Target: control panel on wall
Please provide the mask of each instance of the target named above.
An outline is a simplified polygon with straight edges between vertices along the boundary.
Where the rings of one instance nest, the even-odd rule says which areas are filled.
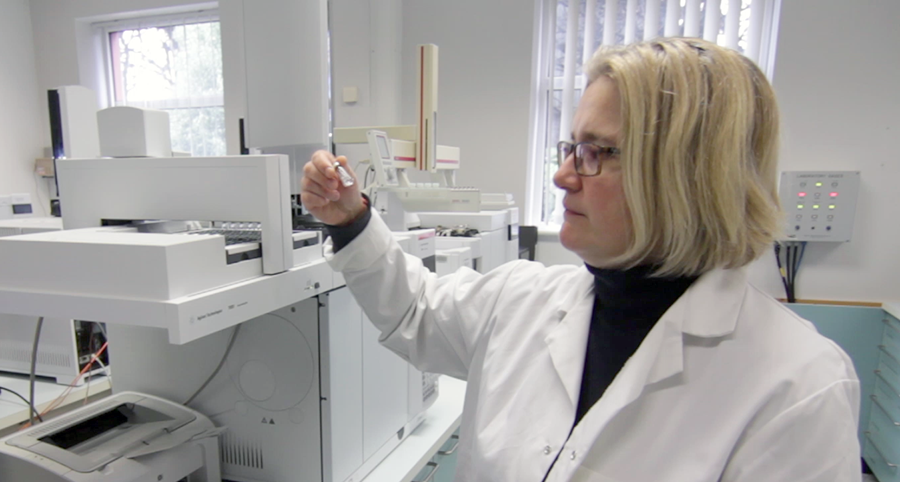
[[[781,177],[780,196],[783,207],[787,214],[786,240],[846,242],[851,240],[860,181],[860,171],[783,171]]]

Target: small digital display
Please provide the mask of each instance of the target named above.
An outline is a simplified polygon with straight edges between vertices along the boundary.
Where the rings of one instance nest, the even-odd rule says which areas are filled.
[[[33,214],[32,204],[14,204],[12,206],[13,214]]]
[[[381,159],[390,159],[389,151],[386,138],[382,136],[376,136],[377,140],[378,147],[379,149]]]

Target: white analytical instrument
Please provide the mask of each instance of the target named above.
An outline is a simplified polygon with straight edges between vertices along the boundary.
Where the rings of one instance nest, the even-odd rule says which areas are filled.
[[[0,439],[0,473],[4,482],[149,482],[189,480],[193,482],[217,482],[221,480],[218,452],[218,436],[220,432],[207,417],[191,409],[156,397],[134,392],[124,392],[75,410],[46,423],[35,426]]]
[[[27,219],[33,216],[33,206],[31,200],[31,195],[28,193],[17,193],[19,194],[4,195],[0,196],[0,220],[6,220],[11,219],[16,220]]]
[[[78,385],[85,383],[89,377],[107,372],[101,364],[97,364],[80,378],[77,377],[90,360],[93,353],[99,349],[104,340],[100,329],[93,322],[77,320],[46,318],[43,323],[35,368],[36,375],[54,378],[58,384],[68,385],[74,382]],[[37,316],[12,315],[0,313],[0,332],[3,336],[0,340],[0,371],[29,374]],[[62,219],[55,217],[28,217],[16,219],[0,221],[0,237],[62,230]],[[108,366],[108,355],[104,352],[100,359],[102,364]]]
[[[422,227],[439,229],[463,226],[479,231],[473,237],[458,236],[438,236],[436,243],[439,250],[467,247],[471,249],[471,257],[476,271],[485,273],[509,261],[518,259],[518,207],[509,207],[504,209],[491,211],[482,211],[474,213],[442,212],[421,212],[417,213]]]
[[[114,159],[64,160],[58,162],[65,231],[0,238],[0,264],[13,267],[0,273],[0,308],[22,316],[52,316],[108,322],[110,359],[116,359],[114,392],[135,390],[178,402],[187,401],[206,381],[224,355],[224,365],[189,405],[229,430],[220,437],[222,478],[239,482],[279,482],[287,480],[360,481],[423,420],[423,412],[438,394],[435,376],[414,371],[410,365],[377,343],[378,336],[344,285],[342,276],[324,263],[319,231],[293,232],[291,227],[286,155],[211,158]],[[434,233],[423,230],[408,247],[434,266]],[[248,245],[259,254],[234,261],[229,246]],[[254,231],[255,237],[238,236],[237,244],[228,243],[235,231]]]
[[[0,238],[10,236],[54,231],[58,231],[62,229],[62,218],[56,217],[23,217],[15,219],[0,220]]]
[[[395,231],[417,226],[413,213],[420,211],[452,211],[477,212],[481,201],[479,189],[456,186],[455,175],[460,166],[460,148],[437,145],[438,55],[438,46],[431,44],[417,46],[418,79],[416,93],[417,124],[412,125],[342,128],[334,129],[333,140],[335,144],[368,144],[371,164],[375,172],[375,182],[367,187],[374,206],[381,214],[388,226]],[[415,170],[429,173],[432,182],[414,183],[409,181],[406,170]]]
[[[321,234],[317,231],[292,231],[287,157],[279,155],[257,156],[59,160],[57,169],[66,230],[0,238],[0,305],[11,314],[79,319],[167,328],[172,343],[184,343],[296,302],[298,292],[308,297],[333,288],[333,274],[322,259]],[[273,275],[285,274],[276,281]]]
[[[127,158],[132,157],[173,157],[170,129],[169,113],[165,111],[141,108],[129,106],[114,106],[97,111],[96,120],[99,130],[100,156],[107,157]]]

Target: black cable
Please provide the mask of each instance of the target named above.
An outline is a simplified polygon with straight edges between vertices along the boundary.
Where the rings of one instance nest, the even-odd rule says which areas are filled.
[[[16,396],[28,405],[30,409],[33,413],[37,415],[37,419],[41,422],[44,422],[38,411],[30,401],[15,391],[5,387],[0,386],[0,394],[4,390]]]
[[[790,242],[785,242],[785,271],[787,282],[787,299],[789,303],[793,302],[791,291],[791,275],[792,263],[791,254],[792,250]]]
[[[219,363],[215,369],[202,385],[182,404],[186,406],[192,402],[206,387],[215,377],[219,372],[225,363],[228,356],[234,344],[241,326],[240,324],[236,325],[226,349]]]
[[[789,245],[789,259],[787,263],[788,267],[788,273],[789,275],[788,282],[790,289],[790,293],[789,302],[794,303],[796,302],[795,289],[795,268],[797,255],[796,246],[792,241]]]
[[[807,243],[808,242],[804,241],[800,243],[800,253],[797,262],[795,272],[799,272],[800,267],[802,262],[803,256],[805,252],[805,248]]]
[[[774,245],[774,249],[777,266],[779,275],[781,279],[785,292],[786,298],[789,298],[789,289],[786,277],[786,273],[781,259],[781,244],[776,241]]]
[[[34,337],[29,376],[30,394],[30,398],[29,403],[31,412],[30,417],[30,421],[31,425],[35,425],[36,421],[35,417],[36,415],[40,418],[34,407],[36,374],[36,365],[37,361],[39,340],[44,318],[45,317],[39,317],[37,323]]]

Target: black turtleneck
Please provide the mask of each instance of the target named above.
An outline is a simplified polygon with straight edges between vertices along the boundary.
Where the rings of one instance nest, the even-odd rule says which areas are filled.
[[[594,305],[589,334],[580,394],[575,421],[576,426],[588,411],[600,398],[620,370],[637,349],[647,334],[663,314],[687,289],[698,277],[650,277],[654,266],[643,266],[625,270],[602,269],[586,266],[594,276]]]

